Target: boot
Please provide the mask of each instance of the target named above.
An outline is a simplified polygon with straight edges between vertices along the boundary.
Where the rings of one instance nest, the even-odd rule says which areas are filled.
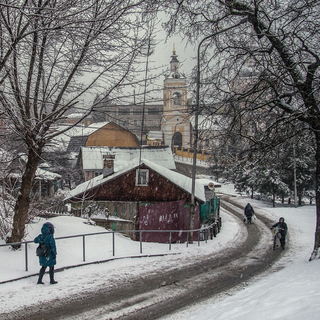
[[[50,267],[49,273],[50,277],[50,284],[57,284],[58,282],[54,280],[54,267]]]
[[[37,284],[44,284],[42,281],[45,271],[45,268],[42,267],[39,272],[39,276]]]

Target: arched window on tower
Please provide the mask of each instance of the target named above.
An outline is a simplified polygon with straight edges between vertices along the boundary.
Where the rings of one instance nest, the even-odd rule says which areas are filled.
[[[172,142],[173,146],[183,147],[182,146],[182,136],[181,132],[177,132],[179,131],[175,132],[172,138]]]
[[[177,92],[174,92],[173,95],[173,105],[182,105],[182,97],[181,93]]]

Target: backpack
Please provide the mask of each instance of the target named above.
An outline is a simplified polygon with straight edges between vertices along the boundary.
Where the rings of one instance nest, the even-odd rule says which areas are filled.
[[[36,255],[39,257],[44,257],[48,256],[48,249],[46,245],[42,239],[39,245],[36,250]]]

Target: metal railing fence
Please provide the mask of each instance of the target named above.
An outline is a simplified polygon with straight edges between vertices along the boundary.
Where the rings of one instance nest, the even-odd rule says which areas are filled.
[[[82,237],[82,258],[85,263],[86,259],[86,237],[97,235],[112,234],[112,254],[114,258],[116,250],[115,241],[115,234],[118,233],[118,234],[139,233],[140,250],[140,254],[144,253],[143,252],[143,244],[142,237],[143,233],[168,233],[168,238],[169,250],[171,250],[172,240],[172,233],[187,233],[187,238],[186,245],[188,248],[189,240],[189,236],[191,232],[198,233],[198,246],[200,246],[200,240],[207,242],[210,236],[210,238],[216,237],[216,235],[220,228],[219,224],[215,223],[205,228],[190,230],[131,230],[115,231],[111,231],[92,233],[75,235],[60,237],[55,238],[55,241],[65,239],[78,238]],[[25,241],[21,242],[1,244],[0,243],[0,247],[11,246],[25,246],[25,271],[28,271],[28,244],[35,242],[33,241]]]

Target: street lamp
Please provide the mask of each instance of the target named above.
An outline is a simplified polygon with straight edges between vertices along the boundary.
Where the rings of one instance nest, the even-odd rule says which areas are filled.
[[[190,230],[194,229],[194,225],[195,203],[195,185],[196,167],[197,155],[198,133],[198,120],[199,114],[200,92],[200,53],[201,45],[208,39],[216,35],[218,33],[215,33],[208,36],[207,36],[201,40],[198,46],[197,55],[197,69],[196,96],[196,107],[195,112],[194,135],[194,143],[193,148],[194,146],[192,173],[192,184],[191,197],[190,218]],[[191,230],[190,236],[190,243],[193,243],[193,232]]]
[[[201,45],[208,39],[240,26],[242,24],[247,22],[246,17],[234,25],[221,30],[207,36],[203,38],[200,42],[198,46],[197,55],[197,72],[196,95],[196,108],[195,113],[194,136],[194,152],[193,156],[192,177],[192,185],[191,198],[190,219],[190,229],[193,230],[194,226],[195,201],[195,182],[196,164],[197,154],[198,132],[198,120],[199,112],[200,90],[200,53]],[[191,231],[190,236],[190,243],[194,242],[193,241],[193,232]]]

